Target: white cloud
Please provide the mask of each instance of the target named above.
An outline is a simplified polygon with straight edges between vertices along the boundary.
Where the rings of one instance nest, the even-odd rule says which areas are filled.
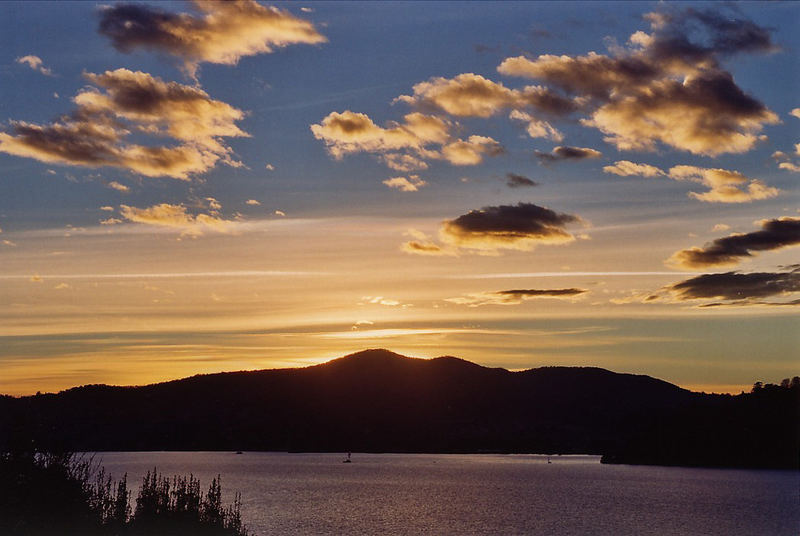
[[[17,63],[26,65],[33,70],[37,71],[44,75],[51,76],[53,75],[52,70],[44,66],[42,59],[37,56],[33,55],[27,55],[25,56],[19,57],[15,60]]]

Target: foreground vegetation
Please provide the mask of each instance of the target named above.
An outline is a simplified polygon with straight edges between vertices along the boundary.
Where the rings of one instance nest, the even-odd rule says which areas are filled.
[[[141,536],[167,535],[172,536],[247,536],[248,532],[241,520],[239,495],[231,506],[223,507],[219,477],[214,478],[206,494],[201,491],[200,482],[192,476],[164,477],[155,470],[145,475],[133,507],[126,475],[116,482],[89,458],[71,454],[37,453],[0,454],[0,484],[3,488],[0,498],[0,534],[11,536]]]

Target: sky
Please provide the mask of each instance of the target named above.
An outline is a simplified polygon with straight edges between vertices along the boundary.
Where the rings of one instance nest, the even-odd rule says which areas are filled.
[[[307,366],[367,348],[385,348],[414,357],[453,355],[490,367],[597,366],[620,372],[651,375],[693,390],[739,393],[758,381],[774,382],[800,373],[800,263],[800,194],[799,6],[795,3],[543,2],[325,2],[261,3],[243,0],[229,3],[2,2],[0,15],[0,393],[22,395],[96,383],[138,385],[212,372]]]

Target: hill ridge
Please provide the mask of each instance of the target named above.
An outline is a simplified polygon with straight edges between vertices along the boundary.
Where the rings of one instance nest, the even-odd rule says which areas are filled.
[[[490,367],[451,355],[446,355],[429,358],[407,356],[382,348],[371,348],[352,353],[320,363],[296,367],[274,368],[227,371],[194,374],[194,375],[146,384],[121,385],[100,383],[80,385],[68,388],[55,393],[44,393],[44,395],[56,395],[84,389],[110,388],[129,389],[149,388],[213,377],[221,378],[242,375],[256,375],[275,372],[304,371],[334,366],[353,366],[359,364],[401,363],[424,364],[451,364],[489,371],[502,371],[511,374],[533,374],[550,371],[577,372],[601,372],[605,374],[649,379],[666,384],[687,392],[691,392],[669,382],[648,375],[619,372],[596,366],[571,366],[549,365],[519,370],[511,370],[501,367]],[[11,398],[25,398],[36,395],[24,395]]]
[[[308,367],[208,374],[144,386],[120,387],[97,385],[75,388],[55,394],[17,398],[0,397],[0,451],[20,449],[91,451],[148,450],[248,450],[303,451],[594,453],[619,462],[735,466],[792,466],[797,464],[797,428],[786,425],[787,416],[797,422],[797,389],[764,389],[758,393],[737,396],[694,393],[650,376],[619,373],[596,367],[544,367],[516,372],[483,366],[448,355],[430,359],[412,358],[381,349],[372,349]]]

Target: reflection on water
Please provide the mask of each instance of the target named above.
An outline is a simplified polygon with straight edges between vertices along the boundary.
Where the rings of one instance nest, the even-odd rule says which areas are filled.
[[[154,467],[165,475],[194,473],[205,487],[220,473],[227,503],[235,492],[242,492],[242,516],[254,534],[508,534],[599,535],[613,534],[660,535],[797,535],[800,531],[800,505],[798,499],[800,473],[789,471],[758,471],[601,465],[595,456],[550,456],[520,455],[456,455],[352,454],[352,463],[342,463],[347,454],[228,453],[224,452],[142,452],[138,453],[101,453],[96,456],[115,477],[126,473],[135,493],[142,476]]]

